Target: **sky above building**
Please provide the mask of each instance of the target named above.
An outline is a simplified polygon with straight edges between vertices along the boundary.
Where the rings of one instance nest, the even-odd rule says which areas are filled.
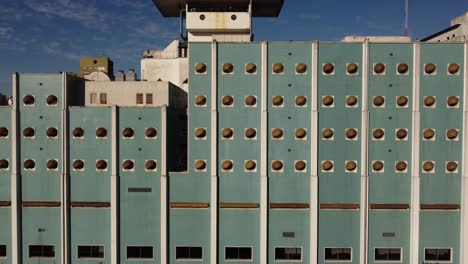
[[[140,72],[140,56],[144,50],[163,48],[179,34],[179,20],[175,18],[163,18],[150,0],[0,0],[0,93],[11,94],[11,76],[12,72],[53,73],[78,70],[80,56],[109,56],[114,62],[115,70],[133,68]],[[404,0],[385,0],[381,1],[369,0],[352,1],[334,0],[286,0],[283,10],[279,18],[259,18],[254,20],[254,32],[256,40],[290,41],[309,41],[313,40],[330,41],[339,40],[346,36],[355,35],[365,36],[402,35],[404,20]],[[450,19],[468,11],[468,0],[410,0],[409,34],[415,39],[423,38],[449,26]]]

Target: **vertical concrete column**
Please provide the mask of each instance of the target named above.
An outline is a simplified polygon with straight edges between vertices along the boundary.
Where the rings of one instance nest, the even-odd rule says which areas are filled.
[[[68,229],[68,179],[69,175],[68,170],[68,151],[67,153],[68,145],[68,99],[67,94],[68,90],[67,81],[68,78],[67,73],[62,73],[62,100],[61,104],[62,116],[61,129],[62,133],[61,137],[62,141],[61,156],[62,169],[61,188],[61,207],[62,211],[61,216],[61,245],[62,249],[61,254],[62,263],[65,264],[69,263],[68,244]]]
[[[311,103],[311,145],[311,172],[310,203],[310,222],[310,264],[316,264],[318,260],[318,212],[319,208],[318,187],[318,129],[319,125],[318,120],[318,58],[318,43],[316,40],[312,45],[312,60],[311,65],[312,73],[311,96],[312,94]]]
[[[111,250],[111,264],[116,264],[120,262],[118,258],[118,250],[119,246],[118,235],[119,230],[118,221],[118,194],[119,190],[118,185],[119,166],[118,153],[118,140],[119,136],[118,125],[118,107],[114,105],[112,108],[112,133],[111,131],[112,139],[112,153],[111,160],[112,158],[111,189],[111,224],[110,228],[111,238],[110,244]]]
[[[11,258],[13,264],[21,264],[21,258],[20,233],[21,227],[20,223],[21,219],[20,203],[20,199],[18,187],[19,183],[18,181],[19,175],[19,150],[20,146],[19,129],[19,111],[18,107],[19,101],[19,77],[18,73],[14,73],[12,77],[13,104],[12,109],[12,123],[11,133],[12,141],[12,159],[11,166],[12,164],[11,184],[11,231],[12,239],[11,250],[12,254]]]
[[[161,190],[160,209],[160,221],[161,227],[160,233],[161,235],[160,239],[161,247],[160,251],[161,259],[160,264],[167,264],[167,242],[168,244],[167,235],[167,173],[167,130],[167,107],[164,105],[161,109],[161,126],[160,130],[161,134],[161,177],[160,186]]]
[[[363,44],[362,78],[362,111],[361,138],[361,188],[360,211],[360,250],[359,254],[360,258],[360,263],[365,264],[367,263],[368,235],[368,190],[369,186],[368,167],[368,127],[369,122],[368,99],[369,53],[369,41],[365,40]]]
[[[420,43],[418,42],[414,44],[413,73],[413,109],[412,148],[412,162],[411,185],[411,216],[410,245],[410,264],[418,264],[419,246],[419,219],[420,193],[419,163],[420,155],[419,157],[420,130],[420,107],[419,102],[420,92]]]
[[[467,101],[468,95],[468,71],[467,67],[468,63],[468,41],[465,41],[464,50],[464,83],[463,106],[463,132],[462,169],[462,190],[461,213],[461,233],[460,256],[461,258],[460,263],[467,263],[468,259],[468,228],[467,224],[468,220],[468,175],[466,166],[468,165],[468,157],[467,153],[468,149],[468,107]]]
[[[269,136],[268,125],[268,67],[269,69],[268,60],[268,42],[262,42],[261,51],[262,60],[261,85],[261,146],[260,169],[260,221],[260,264],[268,264],[268,174],[267,176],[268,168],[267,145]]]
[[[218,223],[217,219],[218,207],[218,192],[217,187],[218,183],[217,166],[217,155],[218,157],[217,148],[217,142],[218,138],[217,133],[218,112],[217,107],[217,42],[214,40],[212,43],[212,50],[211,73],[212,77],[211,84],[212,93],[211,102],[211,162],[210,160],[211,168],[210,167],[211,175],[211,190],[210,213],[211,218],[210,225],[211,223],[210,229],[211,241],[210,245],[211,249],[211,264],[217,264],[217,227]]]

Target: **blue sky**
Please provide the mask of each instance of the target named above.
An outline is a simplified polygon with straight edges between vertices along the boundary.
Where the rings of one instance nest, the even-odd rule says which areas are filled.
[[[134,68],[139,72],[139,60],[143,50],[162,48],[178,35],[178,19],[163,18],[154,7],[151,0],[0,0],[0,92],[11,94],[11,72],[42,72],[76,71],[79,66],[79,56],[110,56],[114,61],[116,70]],[[286,0],[280,18],[270,18],[254,19],[254,32],[257,40],[338,40],[348,35],[401,35],[403,30],[404,0],[366,0],[354,1],[332,0]],[[410,0],[410,34],[414,39],[424,37],[449,26],[450,19],[468,11],[468,0]]]

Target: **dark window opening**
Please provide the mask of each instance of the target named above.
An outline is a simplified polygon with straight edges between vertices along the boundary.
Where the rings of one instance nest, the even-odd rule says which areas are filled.
[[[226,247],[225,250],[225,260],[252,260],[252,248],[250,247]]]
[[[352,249],[350,248],[325,248],[325,261],[351,261],[351,255]]]
[[[375,261],[401,261],[401,253],[402,249],[400,248],[375,248]]]
[[[7,256],[7,250],[6,245],[0,245],[0,258],[6,258]]]
[[[29,258],[54,258],[55,256],[55,246],[51,245],[29,245]]]
[[[127,246],[127,259],[153,259],[153,247],[151,246]]]
[[[431,261],[438,262],[451,262],[451,256],[452,254],[451,249],[431,248],[429,249],[425,249],[425,261],[428,262],[433,262]]]
[[[176,247],[176,260],[180,260],[193,259],[201,260],[202,258],[202,247]]]
[[[103,259],[104,257],[104,246],[78,246],[78,258],[86,258]]]
[[[276,261],[289,260],[302,260],[302,248],[294,247],[282,247],[278,248],[275,248],[275,259]]]

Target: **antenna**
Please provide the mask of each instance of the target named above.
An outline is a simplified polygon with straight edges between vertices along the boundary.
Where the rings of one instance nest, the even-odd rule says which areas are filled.
[[[409,0],[405,0],[405,15],[404,32],[404,36],[408,36],[408,25],[409,9]]]

